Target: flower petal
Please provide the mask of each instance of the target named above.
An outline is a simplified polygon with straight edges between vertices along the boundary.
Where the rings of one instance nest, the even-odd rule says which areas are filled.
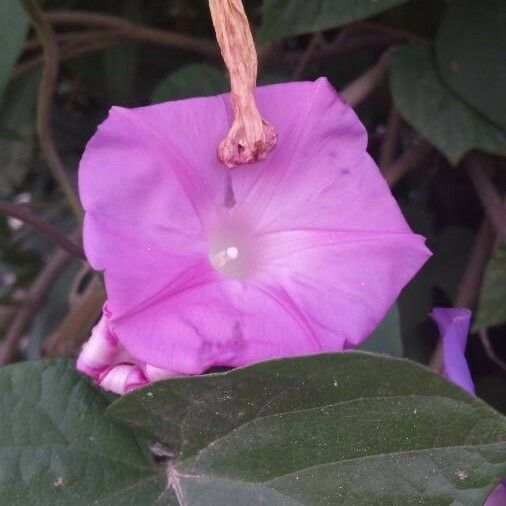
[[[506,479],[499,484],[489,496],[485,502],[484,506],[504,506],[506,503]]]
[[[165,130],[156,129],[146,120],[144,108],[132,110],[113,108],[108,118],[88,144],[80,165],[79,176],[80,195],[86,212],[84,226],[84,245],[88,259],[95,270],[106,270],[106,277],[117,280],[112,287],[107,285],[112,312],[117,315],[123,313],[160,290],[183,271],[200,260],[207,258],[207,247],[203,221],[214,212],[213,200],[225,193],[225,177],[211,171],[209,166],[212,156],[206,151],[205,161],[193,159],[194,166],[189,163],[184,152],[172,145],[170,132],[177,129],[185,139],[184,120],[173,111],[176,106],[172,103],[167,112],[163,106],[159,106],[172,123],[162,125]],[[224,112],[223,99],[217,98],[210,100],[211,109]],[[203,131],[193,132],[193,125],[186,125],[193,139]],[[200,176],[205,173],[216,177],[206,179]]]
[[[321,78],[312,83],[300,83],[260,88],[257,93],[259,107],[269,120],[279,128],[279,145],[266,160],[244,170],[233,171],[232,184],[240,208],[255,218],[261,231],[268,231],[290,229],[296,224],[297,228],[324,228],[336,230],[382,231],[387,232],[411,232],[376,165],[366,153],[367,137],[365,129],[350,106],[344,103],[326,79]]]
[[[92,334],[86,343],[85,343],[77,361],[77,369],[81,372],[97,380],[101,373],[112,364],[118,352],[118,344],[116,339],[109,330],[108,319],[105,313],[96,325],[92,330]]]
[[[431,316],[438,325],[442,340],[443,345],[444,373],[447,378],[470,393],[474,395],[474,386],[466,359],[465,352],[472,313],[469,309],[451,308],[434,308],[431,314]]]
[[[98,384],[103,388],[118,394],[122,395],[143,386],[148,382],[141,369],[137,365],[129,364],[120,364],[113,367],[104,373],[98,381]]]
[[[286,291],[318,335],[323,350],[337,351],[357,345],[371,333],[394,302],[403,286],[411,279],[429,255],[422,237],[406,233],[385,233],[314,231],[301,230],[274,233],[269,235],[270,247],[265,247],[275,256],[270,263],[263,282],[275,283]]]
[[[112,314],[111,324],[120,342],[139,363],[179,373],[197,373],[216,365],[234,366],[270,358],[340,349],[363,340],[380,320],[401,289],[429,256],[421,238],[412,234],[379,171],[366,152],[366,132],[354,113],[323,78],[315,82],[294,83],[258,88],[257,97],[261,114],[279,130],[279,144],[267,159],[231,172],[216,161],[216,146],[227,130],[231,117],[227,96],[188,100],[129,110],[114,108],[86,149],[80,169],[80,191],[85,209],[84,242],[89,261],[96,269],[103,270]],[[230,271],[220,266],[228,249],[235,252],[233,259],[251,257],[251,264]],[[328,234],[338,239],[327,246]],[[226,276],[232,272],[239,273],[236,280]]]
[[[157,367],[173,371],[178,374],[199,374],[214,366],[228,366],[235,367],[271,358],[300,355],[322,351],[316,339],[311,338],[312,330],[302,320],[287,298],[266,288],[234,280],[228,280],[218,283],[199,286],[151,305],[143,310],[142,317],[127,315],[113,321],[114,330],[121,336],[122,342],[130,354]]]

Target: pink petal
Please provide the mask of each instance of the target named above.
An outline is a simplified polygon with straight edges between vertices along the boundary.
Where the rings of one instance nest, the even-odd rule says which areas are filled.
[[[85,343],[77,361],[77,369],[81,372],[90,376],[96,380],[103,371],[111,365],[118,350],[118,346],[116,338],[109,331],[108,317],[104,314],[97,324],[92,330],[92,334],[86,343]]]
[[[195,175],[196,171],[177,150],[171,148],[169,132],[181,128],[171,111],[166,114],[175,121],[164,132],[155,130],[144,119],[142,109],[136,110],[113,108],[109,116],[89,143],[80,164],[79,177],[80,194],[86,213],[83,236],[87,257],[94,268],[106,271],[108,289],[116,295],[109,297],[113,313],[119,315],[156,293],[207,254],[207,246],[200,216],[210,204],[207,199],[208,194],[222,190],[223,182],[218,178],[210,180],[216,183],[214,188],[204,188]]]
[[[264,277],[264,283],[276,284],[290,297],[293,304],[299,308],[316,333],[322,350],[337,351],[357,345],[373,331],[397,297],[403,286],[410,280],[427,257],[427,251],[422,237],[407,233],[387,233],[315,231],[294,231],[271,233],[269,239],[275,254]]]
[[[434,308],[431,314],[431,316],[437,324],[439,328],[443,345],[444,373],[447,378],[470,393],[474,394],[474,386],[465,355],[465,352],[472,313],[469,309],[459,308]]]
[[[506,505],[506,479],[499,484],[489,496],[485,502],[484,506],[502,506]]]
[[[131,364],[121,364],[113,367],[109,370],[99,379],[98,384],[105,389],[121,395],[141,387],[147,384],[147,380],[139,367]]]
[[[297,308],[293,308],[282,295],[273,295],[263,288],[233,280],[221,283],[199,286],[146,307],[143,312],[143,318],[124,316],[114,321],[114,327],[122,337],[122,342],[132,355],[155,366],[173,371],[178,374],[198,374],[214,366],[239,366],[271,358],[319,352],[321,348],[311,329],[297,316]]]
[[[349,106],[345,105],[324,78],[312,83],[294,83],[258,88],[257,97],[261,114],[279,130],[279,145],[265,160],[231,172],[216,161],[216,146],[229,127],[231,115],[227,96],[187,100],[132,110],[114,109],[88,146],[80,168],[80,192],[86,212],[84,238],[86,253],[95,269],[104,270],[114,330],[127,352],[141,363],[180,374],[201,372],[214,365],[239,365],[269,358],[343,349],[364,339],[381,319],[402,288],[430,255],[421,238],[412,234],[379,171],[365,151],[367,133]]]

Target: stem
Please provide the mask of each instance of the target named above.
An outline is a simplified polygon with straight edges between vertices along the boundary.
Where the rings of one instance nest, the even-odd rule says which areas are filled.
[[[392,105],[390,109],[389,115],[387,123],[386,131],[381,144],[379,158],[379,164],[380,168],[384,169],[392,164],[397,150],[399,138],[399,133],[402,122],[402,120],[399,114],[393,105]]]
[[[381,84],[386,76],[389,63],[390,50],[383,54],[377,63],[343,89],[340,93],[341,97],[353,107],[357,106],[359,104],[373,91]]]
[[[426,157],[432,152],[432,146],[424,140],[421,140],[412,148],[407,151],[402,155],[392,164],[384,169],[384,177],[391,188],[409,171],[415,167]]]
[[[59,53],[57,41],[55,35],[40,9],[34,0],[20,0],[41,40],[43,47],[44,63],[40,85],[37,112],[37,130],[42,150],[54,178],[59,185],[76,217],[80,221],[82,214],[81,206],[53,142],[51,131],[51,110],[54,91],[57,83],[59,64]]]
[[[265,158],[272,149],[276,146],[278,138],[275,128],[263,119],[256,105],[254,93],[256,84],[258,63],[257,54],[248,20],[241,0],[208,0],[217,40],[230,77],[231,90],[230,98],[234,119],[229,131],[218,147],[218,158],[221,162],[230,167],[248,163]]]
[[[309,61],[314,53],[318,48],[321,44],[322,37],[320,32],[316,32],[312,37],[306,48],[302,54],[298,62],[292,75],[292,79],[295,80],[299,79],[302,75]]]
[[[147,27],[116,16],[84,11],[53,11],[45,14],[46,20],[53,24],[85,26],[92,26],[100,28],[105,28],[120,31],[123,37],[140,40],[156,44],[173,46],[209,57],[217,57],[218,55],[215,44],[209,40],[176,33],[164,30]]]
[[[106,35],[110,35],[112,34],[117,35],[123,33],[118,31],[100,29],[102,30],[88,30],[84,31],[55,34],[56,39],[59,44],[71,43],[81,46]],[[23,50],[25,52],[29,52],[39,50],[42,46],[40,39],[35,37],[28,40],[25,44]]]
[[[0,200],[0,212],[17,219],[27,224],[31,225],[50,238],[61,247],[74,256],[83,259],[85,258],[84,252],[81,246],[70,240],[55,227],[38,216],[30,212],[26,209],[24,207]]]
[[[20,341],[35,312],[46,297],[49,289],[53,282],[61,273],[71,258],[66,251],[58,250],[53,256],[42,270],[37,276],[29,289],[26,300],[21,307],[16,313],[7,331],[4,339],[0,344],[0,365],[4,365],[11,361],[15,355]]]
[[[506,373],[506,362],[501,359],[495,352],[491,342],[488,335],[487,329],[482,329],[478,332],[478,336],[485,352],[485,353],[490,360],[501,369],[503,373]]]
[[[78,43],[78,40],[72,40],[61,47],[60,58],[61,62],[67,61],[89,53],[91,53],[112,47],[126,40],[119,38],[118,33],[113,31],[107,32],[104,31],[103,34],[99,35],[92,40],[86,37],[86,41],[83,39],[82,43]],[[39,67],[43,62],[43,57],[37,56],[29,60],[23,62],[16,65],[11,77],[12,81],[25,75]]]
[[[494,230],[488,219],[485,219],[482,224],[477,234],[463,275],[460,282],[454,303],[454,307],[472,309],[474,306],[478,297],[485,268],[492,253],[495,240],[495,235]],[[440,338],[437,344],[429,364],[430,368],[442,373],[443,365],[443,360],[442,343]]]
[[[482,161],[477,156],[468,156],[464,162],[468,175],[483,206],[485,213],[496,230],[501,239],[506,238],[506,214],[502,200],[487,172],[483,167]]]

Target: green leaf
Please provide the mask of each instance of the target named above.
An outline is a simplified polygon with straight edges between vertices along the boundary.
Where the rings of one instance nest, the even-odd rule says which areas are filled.
[[[264,0],[262,8],[263,19],[258,38],[263,42],[290,36],[330,29],[373,16],[381,12],[406,2],[406,0],[313,0],[309,2],[305,0]]]
[[[367,340],[358,347],[358,349],[368,351],[399,357],[403,357],[403,344],[401,334],[399,309],[396,304],[387,314],[383,320]]]
[[[441,23],[436,42],[436,55],[440,73],[445,83],[458,93],[464,100],[506,130],[506,102],[505,98],[506,82],[506,2],[502,0],[488,0],[484,1],[468,0],[453,0],[450,4],[446,15]]]
[[[103,394],[91,386],[89,382],[75,372],[73,363],[65,360],[25,362],[0,369],[0,504],[14,506],[95,505],[119,504],[124,505],[153,504],[165,488],[165,478],[159,474],[149,458],[129,431],[105,418],[104,411],[108,403]]]
[[[426,138],[443,152],[453,164],[457,164],[465,153],[473,149],[478,149],[493,154],[506,155],[506,133],[486,119],[465,103],[442,82],[439,76],[429,47],[423,45],[402,47],[394,56],[391,69],[391,89],[396,106],[403,117]]]
[[[109,49],[103,53],[104,76],[105,82],[109,97],[113,103],[121,105],[128,105],[132,103],[135,83],[140,54],[140,44],[135,42],[130,43]],[[137,0],[123,0],[123,2],[116,2],[109,0],[106,3],[108,10],[129,20],[137,23],[142,22],[142,3]]]
[[[506,322],[506,244],[502,243],[495,251],[490,260],[486,269],[479,299],[477,314],[473,328],[477,330],[495,326]]]
[[[228,81],[223,71],[215,67],[205,64],[196,63],[184,66],[171,74],[158,85],[152,96],[151,102],[156,103],[198,96],[209,96],[227,92],[229,87]]]
[[[168,446],[176,455],[167,465],[169,484],[177,496],[179,504],[212,506],[225,504],[314,505],[438,505],[445,504],[480,505],[495,482],[506,473],[506,420],[483,403],[426,369],[411,362],[356,352],[349,352],[267,362],[221,374],[179,378],[154,384],[115,401],[108,410],[112,417],[150,435],[153,440]]]
[[[0,195],[4,197],[10,196],[14,187],[20,184],[30,169],[35,137],[35,112],[38,83],[38,76],[31,75],[23,78],[8,86],[5,92],[3,106],[0,110]]]
[[[28,28],[28,19],[19,1],[5,0],[0,0],[0,100],[1,105],[3,94],[11,75],[12,70],[21,52],[26,36]]]

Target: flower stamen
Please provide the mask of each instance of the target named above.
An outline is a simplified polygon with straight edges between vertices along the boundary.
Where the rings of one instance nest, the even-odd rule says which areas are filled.
[[[239,255],[239,249],[235,246],[230,246],[214,254],[211,258],[211,262],[215,268],[221,271],[226,265],[238,259]]]

